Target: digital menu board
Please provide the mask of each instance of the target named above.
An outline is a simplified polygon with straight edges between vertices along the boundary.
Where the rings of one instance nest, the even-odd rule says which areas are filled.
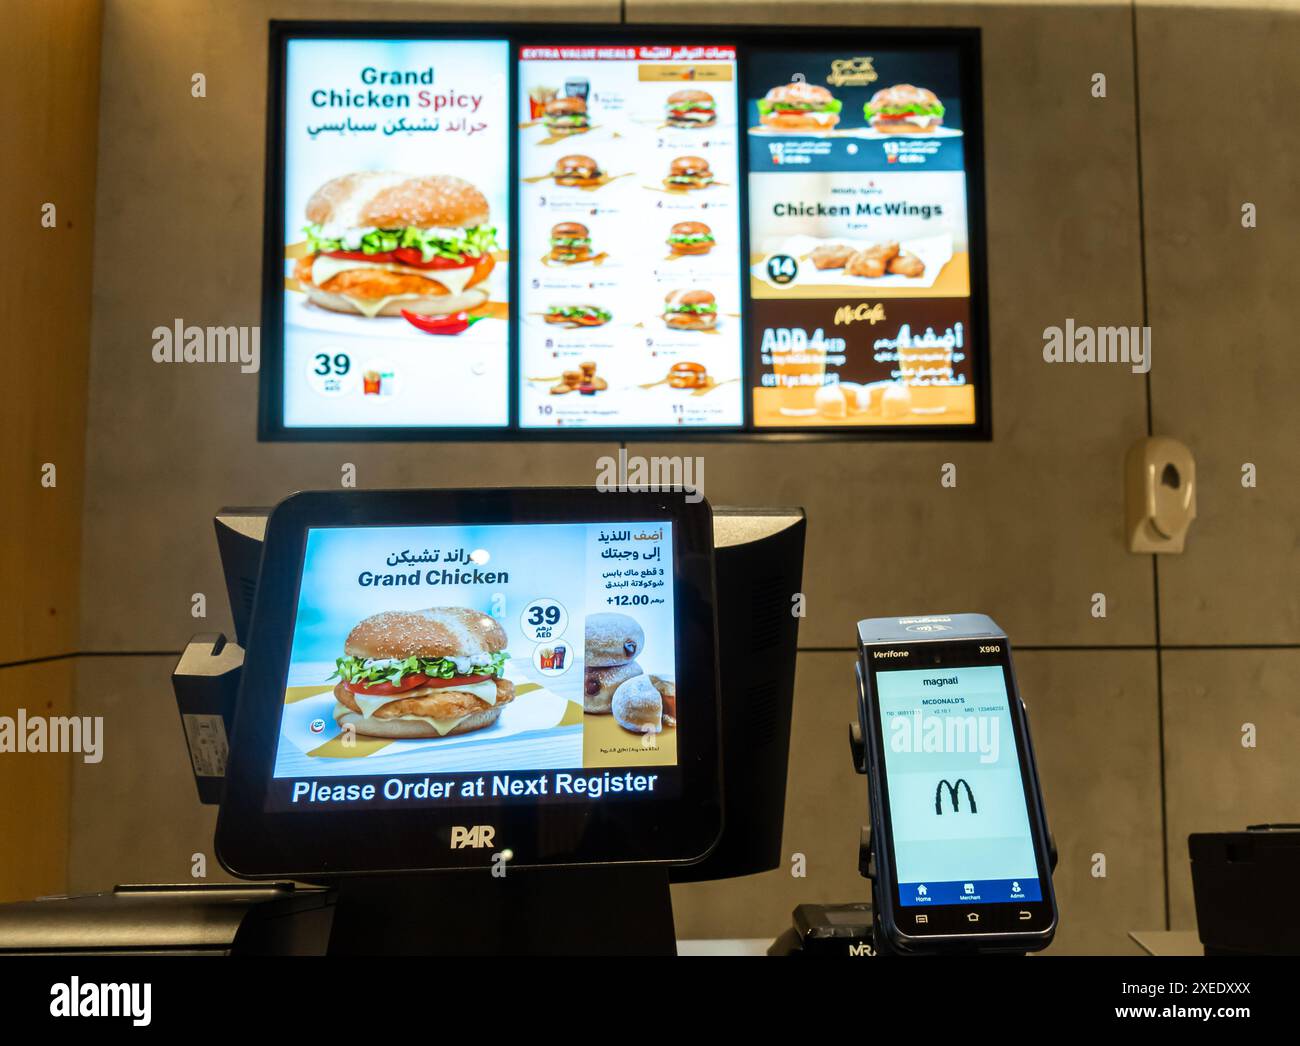
[[[956,49],[751,49],[747,57],[751,325],[752,420],[755,428],[807,428],[971,426],[976,423],[970,252],[959,53]]]
[[[990,432],[978,34],[975,30],[842,30],[538,25],[501,30],[408,23],[278,23],[273,23],[259,436],[290,440],[591,439],[630,431],[642,437],[987,438]]]
[[[294,39],[287,42],[284,73],[281,337],[282,424],[286,428],[448,428],[505,426],[509,420],[509,293],[508,260],[509,50],[505,40]]]
[[[520,374],[520,426],[524,428],[595,427],[739,427],[743,421],[739,184],[736,55],[734,46],[525,46],[519,52]]]

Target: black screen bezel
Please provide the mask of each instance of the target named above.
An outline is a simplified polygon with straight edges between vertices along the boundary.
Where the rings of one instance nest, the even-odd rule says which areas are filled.
[[[687,502],[685,493],[602,493],[589,488],[534,488],[511,490],[444,490],[307,492],[293,495],[278,504],[269,517],[216,835],[216,854],[226,870],[245,878],[316,878],[350,874],[485,867],[495,850],[510,849],[512,868],[639,862],[689,863],[707,856],[721,833],[718,697],[713,582],[712,513],[707,501]],[[680,788],[676,797],[537,804],[508,800],[492,803],[373,810],[306,808],[289,812],[268,811],[265,803],[276,751],[307,530],[316,527],[621,521],[664,520],[673,523],[677,680],[682,693],[698,694],[677,735]],[[449,847],[452,826],[494,825],[495,845],[486,849]]]
[[[1057,919],[1046,819],[1027,721],[1016,683],[1010,648],[1005,636],[981,638],[880,644],[863,649],[864,696],[863,729],[867,740],[873,844],[878,888],[872,892],[884,927],[895,947],[905,951],[980,941],[995,947],[1043,948],[1054,934]],[[885,761],[886,756],[876,681],[878,672],[984,666],[1002,667],[1035,853],[1042,899],[1034,902],[999,902],[965,905],[903,906],[899,892]],[[906,657],[874,658],[871,654],[879,650],[906,651]],[[907,917],[911,914],[926,914],[927,922],[922,925]],[[1030,911],[1031,919],[1021,921],[1021,911]],[[979,916],[975,924],[966,918],[971,912]]]
[[[259,442],[599,442],[630,433],[637,439],[666,442],[690,442],[985,441],[992,439],[991,392],[984,171],[981,39],[979,28],[902,27],[789,27],[736,24],[662,25],[540,23],[524,27],[501,23],[297,21],[271,20],[269,26],[262,286],[262,352],[258,405]],[[913,46],[951,47],[958,53],[962,88],[972,337],[976,339],[971,364],[976,392],[976,422],[970,425],[849,426],[808,429],[753,426],[750,321],[748,186],[748,140],[741,127],[737,140],[741,244],[741,364],[744,389],[742,425],[723,428],[686,426],[522,428],[518,390],[519,326],[517,315],[508,322],[508,420],[505,425],[493,427],[289,427],[284,425],[283,321],[285,47],[290,39],[403,38],[423,36],[455,40],[501,40],[507,44],[510,135],[508,154],[511,205],[516,210],[507,239],[511,257],[518,257],[518,150],[513,139],[519,119],[517,57],[520,46],[554,44],[558,39],[591,44],[687,44],[709,36],[736,47],[737,89],[741,114],[747,106],[746,53],[751,48],[788,47],[792,50],[867,49]],[[519,296],[519,266],[511,265],[509,298],[516,313]]]

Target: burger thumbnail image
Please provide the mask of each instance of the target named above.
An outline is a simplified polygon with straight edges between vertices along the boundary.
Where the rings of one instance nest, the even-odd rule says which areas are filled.
[[[584,133],[590,129],[586,100],[575,96],[559,96],[547,103],[544,110],[543,123],[550,134],[560,136]]]
[[[593,158],[579,154],[571,154],[560,158],[556,163],[552,172],[556,185],[586,187],[597,185],[604,178],[604,173]]]
[[[398,316],[402,310],[440,316],[474,308],[486,302],[489,293],[482,285],[494,267],[495,230],[489,223],[489,205],[483,194],[468,181],[449,175],[418,176],[375,171],[346,174],[324,184],[310,197],[305,210],[308,253],[297,262],[292,273],[313,303],[330,310],[373,316]]]
[[[696,156],[681,156],[671,162],[669,173],[664,180],[665,187],[673,191],[684,191],[707,188],[713,181],[714,176],[706,159]]]
[[[715,100],[711,94],[697,89],[684,89],[672,93],[667,100],[667,125],[684,128],[713,126],[716,122]]]
[[[610,312],[600,307],[589,305],[551,305],[544,316],[545,323],[562,324],[575,327],[597,327],[609,322],[612,317]]]
[[[508,639],[498,622],[478,611],[462,607],[438,607],[411,612],[386,611],[364,619],[351,630],[344,644],[345,656],[337,659],[335,673],[340,679],[333,692],[338,703],[334,716],[341,727],[353,726],[358,735],[392,738],[432,738],[463,734],[491,726],[514,696],[513,683],[501,677],[508,657],[504,649]]]
[[[932,133],[941,125],[945,110],[943,105],[932,91],[909,84],[901,84],[878,90],[864,107],[864,115],[873,129],[883,134],[919,134]]]
[[[761,123],[774,129],[786,131],[804,131],[831,130],[838,122],[842,104],[825,87],[804,82],[796,82],[771,88],[757,104]]]
[[[715,329],[717,322],[717,306],[712,292],[700,289],[674,290],[666,295],[663,317],[667,326],[674,329],[689,330],[706,330]]]
[[[674,224],[671,228],[667,241],[672,256],[707,254],[716,244],[710,226],[704,223],[695,221],[685,221]]]
[[[585,225],[575,222],[562,222],[553,226],[550,239],[551,247],[549,256],[552,260],[567,264],[588,260],[591,256],[591,242],[589,230]]]
[[[695,362],[684,361],[673,364],[667,378],[667,383],[671,388],[684,389],[694,389],[707,387],[710,380],[705,367],[701,364]]]

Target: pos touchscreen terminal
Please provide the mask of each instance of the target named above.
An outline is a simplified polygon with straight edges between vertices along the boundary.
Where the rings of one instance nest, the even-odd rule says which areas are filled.
[[[982,613],[867,619],[858,623],[859,658],[857,669],[859,720],[852,732],[857,768],[869,777],[871,832],[868,847],[878,953],[1023,952],[1046,948],[1054,935],[1057,917],[1052,880],[1053,855],[1024,704],[1019,697],[1007,636]]]
[[[478,903],[499,907],[513,885],[587,883],[579,893],[591,897],[605,888],[590,878],[610,865],[662,866],[653,887],[667,900],[666,864],[700,860],[713,848],[721,829],[711,510],[681,493],[621,493],[545,489],[302,493],[282,501],[268,521],[215,844],[221,864],[238,877],[331,881],[341,877],[458,870],[464,890],[438,886],[438,910]],[[637,893],[629,887],[627,917],[637,919]]]

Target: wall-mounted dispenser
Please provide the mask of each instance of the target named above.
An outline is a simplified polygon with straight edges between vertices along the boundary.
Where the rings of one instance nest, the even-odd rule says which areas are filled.
[[[1129,551],[1136,553],[1182,553],[1188,529],[1197,515],[1195,461],[1187,445],[1169,437],[1153,436],[1140,439],[1129,448],[1125,462],[1125,532]]]

